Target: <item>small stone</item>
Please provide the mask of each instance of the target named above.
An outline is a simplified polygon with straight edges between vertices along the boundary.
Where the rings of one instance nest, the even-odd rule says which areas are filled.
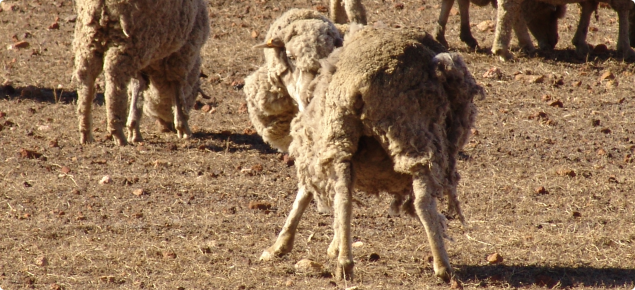
[[[533,191],[537,194],[546,194],[550,193],[544,188],[546,187],[541,186],[537,188]]]
[[[250,209],[257,210],[269,210],[272,206],[270,203],[266,202],[250,201],[248,205],[249,210]]]
[[[286,153],[283,157],[283,161],[288,167],[289,165],[289,167],[294,165],[294,163],[295,159],[287,154]]]
[[[324,269],[322,265],[321,264],[308,259],[303,259],[301,260],[295,264],[295,268],[297,272],[302,273],[308,273],[319,274],[323,273]]]
[[[592,48],[593,54],[599,55],[602,55],[608,53],[608,47],[604,44],[599,44]]]
[[[57,22],[55,22],[51,24],[51,25],[47,28],[51,30],[58,29],[59,29],[59,23]]]
[[[606,80],[608,79],[610,80],[615,79],[615,75],[611,72],[609,71],[605,71],[600,77],[600,81]]]
[[[41,256],[37,258],[36,257],[35,264],[38,266],[44,267],[48,265],[49,264],[48,260],[46,256]]]
[[[549,104],[550,106],[554,107],[563,108],[563,106],[564,106],[562,101],[558,100],[556,100]]]
[[[582,83],[581,81],[574,81],[572,84],[572,86],[576,87],[580,87]]]
[[[60,170],[61,170],[62,173],[67,174],[71,172],[71,169],[70,168],[66,166],[62,166]]]
[[[212,108],[213,107],[208,104],[205,104],[207,105],[203,105],[201,108],[201,112],[202,111],[206,113],[209,113],[207,112],[211,111]]]
[[[361,247],[365,244],[364,243],[360,241],[357,241],[352,243],[352,247],[357,248]]]
[[[546,94],[542,96],[541,99],[546,102],[547,101],[549,101],[553,98],[549,95]]]
[[[251,33],[251,37],[255,39],[259,37],[260,33],[256,31],[252,31]]]
[[[175,253],[172,251],[165,251],[161,254],[163,254],[163,258],[166,259],[175,259],[177,257],[176,253]]]
[[[286,287],[290,287],[294,285],[294,284],[293,280],[289,279],[285,282],[285,285]]]
[[[49,146],[50,148],[54,148],[59,147],[58,140],[56,139],[49,141]]]
[[[450,14],[452,16],[456,16],[460,14],[458,9],[457,9],[453,7],[452,9],[451,7]]]
[[[327,7],[323,5],[318,5],[314,7],[316,11],[323,13],[327,13],[328,11],[328,7]]]
[[[496,253],[493,253],[487,257],[487,260],[489,264],[496,264],[501,263],[503,262],[503,258],[500,254]]]
[[[500,79],[502,76],[503,75],[501,71],[498,67],[493,67],[491,68],[483,74],[483,77],[486,78],[493,78]]]
[[[450,288],[453,289],[463,289],[463,287],[461,283],[455,279],[452,279],[450,282]]]
[[[494,22],[490,20],[485,20],[476,25],[477,29],[481,31],[482,32],[484,32],[490,29],[494,28]]]
[[[140,188],[139,189],[135,189],[132,193],[136,196],[140,196],[145,194],[145,193],[144,189]]]
[[[556,172],[558,176],[564,176],[575,177],[577,175],[574,170],[568,169],[561,169]]]
[[[12,49],[21,49],[28,48],[30,45],[30,43],[26,41],[21,41],[17,42],[12,45],[11,46]]]
[[[106,175],[107,176],[103,176],[99,182],[99,184],[103,185],[106,184],[112,183],[112,178],[110,176]]]

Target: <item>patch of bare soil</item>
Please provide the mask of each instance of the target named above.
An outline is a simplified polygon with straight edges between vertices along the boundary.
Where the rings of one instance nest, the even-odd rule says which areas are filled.
[[[262,63],[262,52],[251,47],[261,41],[272,20],[291,7],[325,9],[327,1],[211,0],[210,5],[212,35],[204,49],[204,91],[212,99],[201,99],[190,120],[195,137],[188,141],[177,140],[175,133],[158,133],[152,120],[144,119],[141,129],[147,142],[118,148],[105,135],[103,96],[96,99],[94,117],[96,144],[80,146],[75,111],[76,94],[71,83],[72,62],[71,43],[76,17],[70,0],[4,0],[0,18],[0,288],[5,289],[340,289],[357,285],[361,289],[409,289],[448,288],[433,276],[424,229],[410,217],[389,218],[387,197],[358,194],[353,219],[354,241],[360,241],[354,251],[356,277],[348,282],[333,280],[334,262],[325,256],[332,234],[331,217],[318,215],[312,205],[301,222],[294,250],[287,256],[271,262],[258,262],[259,254],[275,240],[296,193],[295,170],[255,134],[243,106],[242,80]],[[569,13],[560,25],[560,41],[555,52],[529,56],[518,54],[516,62],[502,63],[489,53],[494,30],[477,28],[476,24],[495,19],[496,11],[489,7],[472,7],[473,32],[483,49],[469,52],[458,39],[458,14],[449,19],[447,39],[454,50],[462,53],[476,78],[487,90],[487,99],[476,101],[480,111],[475,132],[458,165],[462,178],[459,190],[469,227],[451,220],[449,233],[455,242],[446,242],[451,262],[464,288],[543,288],[633,289],[635,276],[635,212],[634,185],[635,79],[633,66],[614,59],[617,30],[616,13],[602,7],[589,33],[589,43],[607,45],[609,52],[590,56],[587,62],[575,59],[570,42],[580,13],[576,5],[569,5]],[[371,23],[380,21],[391,27],[420,27],[432,32],[441,3],[422,1],[368,1],[364,1]],[[318,262],[325,270],[317,275],[299,271],[293,266],[303,258]]]

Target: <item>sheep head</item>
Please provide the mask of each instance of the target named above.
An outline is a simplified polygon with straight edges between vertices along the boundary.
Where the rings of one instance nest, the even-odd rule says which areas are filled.
[[[255,46],[255,48],[262,48],[265,52],[266,65],[269,71],[270,80],[286,90],[287,94],[295,101],[300,111],[304,110],[311,98],[310,84],[318,74],[321,67],[320,60],[325,58],[337,47],[342,46],[342,38],[339,32],[332,22],[323,16],[311,10],[293,9],[287,12],[272,25],[267,35],[267,40],[263,43]]]

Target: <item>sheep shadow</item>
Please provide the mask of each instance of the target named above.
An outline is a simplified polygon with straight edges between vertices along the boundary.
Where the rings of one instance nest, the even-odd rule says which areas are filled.
[[[527,265],[529,266],[495,265],[476,266],[470,265],[459,265],[455,267],[457,275],[462,282],[467,285],[476,285],[480,287],[494,286],[519,287],[537,286],[551,288],[594,287],[630,289],[635,285],[635,269],[615,268],[569,267],[555,267]]]
[[[591,54],[584,58],[577,57],[574,49],[568,48],[564,49],[544,50],[537,49],[536,51],[529,53],[520,52],[518,48],[512,48],[511,51],[515,53],[516,58],[540,58],[543,60],[548,60],[558,62],[573,64],[596,63],[601,63],[613,59],[621,60],[620,54],[618,54],[616,50],[608,50],[607,52],[599,54]],[[467,47],[463,47],[449,48],[450,51],[466,54],[474,53],[484,55],[493,56],[491,52],[491,47],[480,47],[480,46],[474,49]],[[622,60],[626,63],[634,62],[629,60]]]
[[[42,88],[32,86],[18,87],[14,87],[11,85],[6,85],[4,86],[0,86],[0,99],[6,99],[31,100],[37,102],[54,104],[56,103],[71,104],[76,103],[78,96],[76,91],[66,91],[62,89]],[[93,101],[97,105],[101,106],[105,104],[105,99],[103,93],[97,93]]]
[[[201,140],[209,140],[214,142],[199,146],[203,150],[208,150],[214,152],[225,152],[232,153],[240,151],[256,150],[261,154],[274,154],[279,153],[277,150],[272,148],[267,144],[263,140],[258,134],[245,134],[233,133],[229,131],[211,132],[199,131],[201,132],[194,132],[192,137]]]

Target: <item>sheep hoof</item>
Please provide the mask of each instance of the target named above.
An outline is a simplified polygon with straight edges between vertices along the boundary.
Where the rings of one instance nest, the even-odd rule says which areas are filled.
[[[347,261],[343,263],[339,262],[337,264],[336,275],[336,279],[339,280],[353,280],[354,274],[353,270],[354,266],[354,265],[353,261]]]
[[[471,34],[463,36],[464,35],[460,35],[460,39],[471,49],[473,50],[478,48],[478,42]]]
[[[80,144],[86,144],[94,142],[94,138],[93,138],[92,134],[88,133],[82,133],[80,137]]]
[[[267,248],[269,249],[264,250],[259,259],[261,261],[268,261],[272,260],[277,257],[279,257],[287,253],[280,250],[276,250],[272,248],[274,247]]]
[[[509,61],[514,59],[513,54],[507,49],[505,49],[493,47],[492,49],[492,53],[495,55],[499,56],[499,59],[502,61]]]
[[[435,269],[435,275],[439,278],[443,280],[444,282],[449,283],[451,280],[451,272],[448,268],[444,267],[439,267],[441,268]]]
[[[577,58],[584,59],[588,56],[590,52],[590,48],[588,44],[586,43],[584,43],[580,45],[576,45],[575,53]]]
[[[629,46],[629,48],[623,51],[618,51],[619,54],[620,52],[623,56],[623,60],[626,61],[634,61],[635,59],[635,51],[631,48]]]

